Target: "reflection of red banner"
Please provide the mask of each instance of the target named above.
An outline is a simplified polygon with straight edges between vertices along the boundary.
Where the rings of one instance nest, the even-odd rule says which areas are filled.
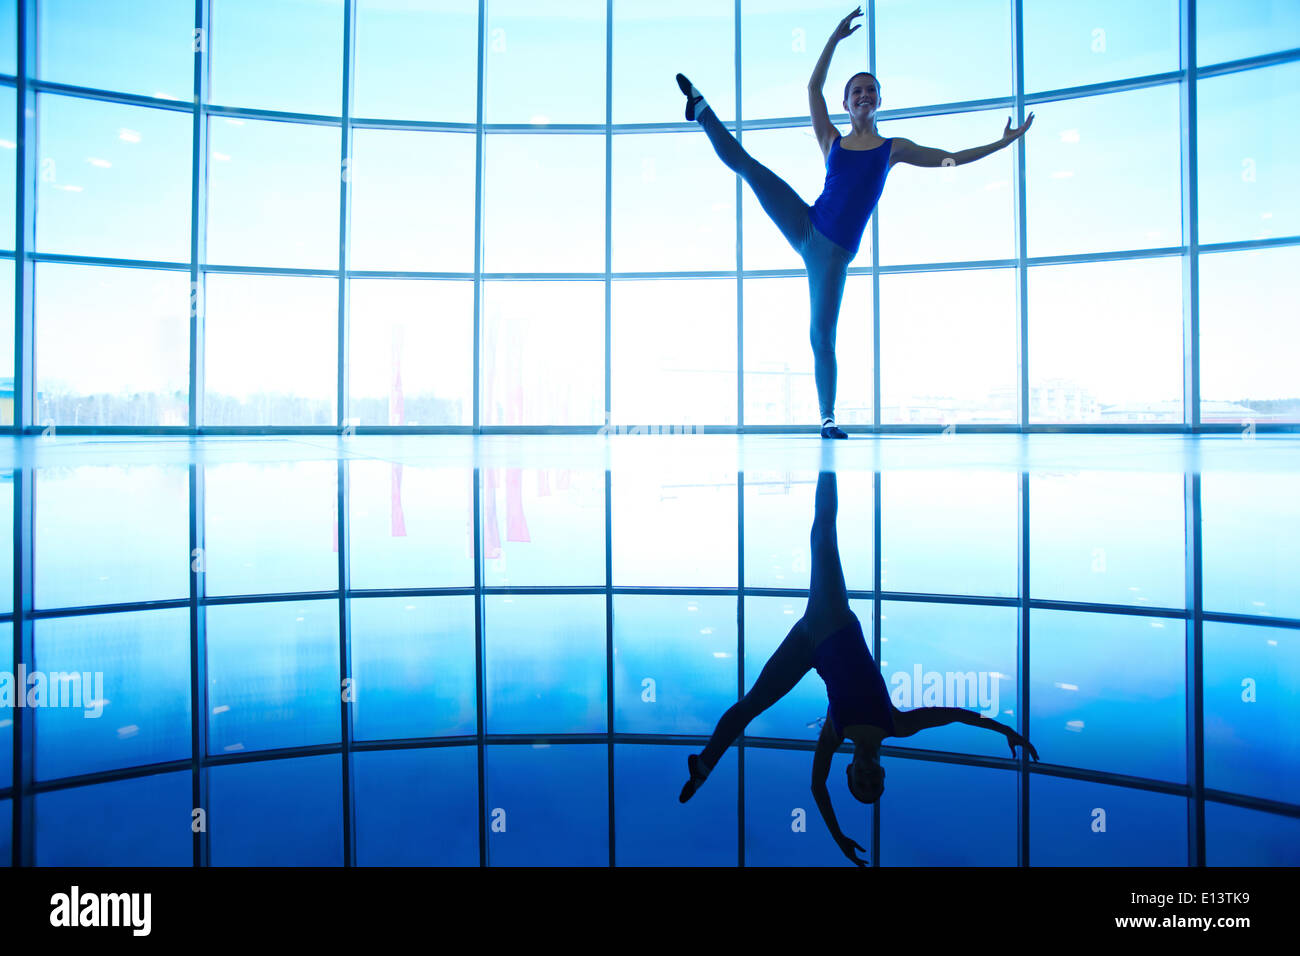
[[[403,507],[401,497],[401,489],[402,465],[394,462],[391,467],[391,507],[390,532],[392,537],[402,537],[406,536]]]
[[[522,471],[516,468],[507,470],[506,480],[507,490],[507,540],[511,542],[530,542],[530,538],[522,500]]]
[[[485,559],[495,559],[501,556],[500,539],[496,511],[496,496],[497,478],[495,469],[487,469],[484,482],[483,511],[483,549]]]

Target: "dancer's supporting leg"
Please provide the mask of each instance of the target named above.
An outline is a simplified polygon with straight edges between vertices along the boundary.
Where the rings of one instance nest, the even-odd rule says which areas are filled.
[[[816,491],[814,520],[811,533],[811,558],[809,603],[803,619],[809,628],[811,637],[810,647],[814,649],[821,640],[852,622],[853,617],[849,604],[839,551],[836,526],[838,503],[836,473],[824,470],[819,475]]]

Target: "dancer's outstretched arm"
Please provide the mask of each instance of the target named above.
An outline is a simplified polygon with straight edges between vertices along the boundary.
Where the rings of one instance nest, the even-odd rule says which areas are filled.
[[[824,155],[828,153],[838,133],[830,120],[823,91],[829,67],[835,48],[840,40],[844,39],[859,28],[862,24],[850,25],[854,18],[862,16],[861,6],[840,21],[825,46],[815,66],[808,85],[810,112],[813,128]]]
[[[834,752],[843,740],[834,732],[829,711],[819,737],[813,761],[812,778],[812,792],[824,822],[832,837],[845,855],[858,866],[864,866],[869,861],[856,857],[855,850],[865,853],[864,849],[843,833],[837,821],[826,784]]]
[[[951,707],[923,707],[905,711],[894,710],[894,737],[906,737],[928,728],[941,726],[957,722],[997,731],[1006,737],[1014,758],[1016,746],[1023,746],[1035,762],[1039,759],[1037,752],[1031,743],[1010,727],[972,711]]]
[[[1025,133],[1032,124],[1034,115],[1032,111],[1023,126],[1012,130],[1009,118],[1002,137],[999,141],[954,152],[919,145],[907,138],[894,137],[890,160],[894,163],[906,163],[921,167],[934,167],[963,165],[977,160],[1008,146]]]

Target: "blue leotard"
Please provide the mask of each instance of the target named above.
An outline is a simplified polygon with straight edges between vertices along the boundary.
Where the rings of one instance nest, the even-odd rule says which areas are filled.
[[[837,631],[821,642],[814,651],[814,666],[826,685],[833,730],[842,737],[846,726],[866,724],[881,728],[887,737],[894,733],[893,710],[885,682],[866,645],[860,623],[855,616],[853,622]]]
[[[840,144],[841,137],[837,136],[827,156],[827,173],[823,191],[811,208],[812,224],[825,236],[856,255],[865,226],[881,195],[888,171],[893,139],[888,139],[878,147],[867,150],[846,150]]]

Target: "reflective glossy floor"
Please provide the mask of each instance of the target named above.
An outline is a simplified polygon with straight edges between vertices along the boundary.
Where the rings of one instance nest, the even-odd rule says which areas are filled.
[[[0,704],[0,861],[41,865],[849,865],[826,830],[809,787],[812,753],[828,702],[816,671],[751,723],[689,804],[678,803],[689,753],[699,752],[721,714],[746,691],[809,602],[813,520],[833,520],[848,599],[898,709],[950,705],[976,711],[1028,736],[1042,760],[1033,764],[985,729],[955,724],[884,742],[885,793],[875,806],[856,802],[844,784],[852,745],[835,754],[828,785],[838,822],[874,865],[1300,865],[1300,435],[1242,437],[991,435],[857,437],[847,442],[761,436],[29,438],[0,441],[1,575]]]

